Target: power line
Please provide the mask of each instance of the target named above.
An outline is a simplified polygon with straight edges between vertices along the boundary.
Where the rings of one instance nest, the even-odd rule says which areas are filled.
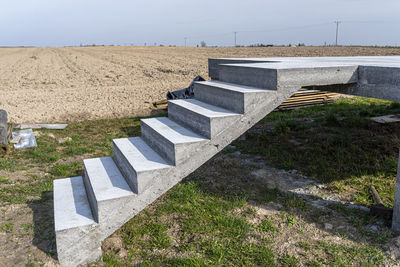
[[[185,47],[187,47],[187,39],[189,38],[185,37],[184,36]]]
[[[327,23],[311,24],[306,25],[289,27],[273,29],[265,30],[246,30],[240,31],[238,32],[245,33],[254,33],[261,32],[259,33],[272,32],[287,31],[294,30],[311,28],[321,26],[332,24],[329,22],[325,22]]]
[[[326,22],[324,23],[312,24],[297,26],[281,28],[272,29],[264,30],[242,30],[217,34],[209,35],[197,36],[193,36],[185,37],[189,39],[195,39],[193,40],[204,38],[210,38],[226,36],[234,34],[234,45],[237,46],[237,34],[240,33],[260,33],[281,32],[286,31],[299,30],[324,26],[332,25],[332,22]],[[339,43],[339,24],[347,23],[351,24],[356,23],[362,23],[360,24],[367,23],[375,24],[380,23],[389,23],[389,21],[353,21],[349,20],[339,21],[333,21],[336,25],[336,39],[335,43],[337,47]]]
[[[273,32],[288,31],[293,30],[304,29],[321,26],[327,25],[332,23],[321,23],[319,24],[311,24],[307,25],[290,27],[273,29],[267,30],[250,30],[236,31],[232,33],[234,33],[235,43],[235,47],[237,44],[237,34],[240,33],[260,33]],[[233,32],[226,32],[228,33],[223,33],[211,35],[196,36],[192,36],[186,37],[190,39],[210,38],[216,37],[220,37],[233,34],[231,33]]]

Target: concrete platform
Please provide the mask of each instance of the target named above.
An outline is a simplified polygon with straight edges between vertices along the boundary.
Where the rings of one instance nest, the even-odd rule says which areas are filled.
[[[301,65],[309,63],[313,64],[326,63],[331,64],[331,66],[338,65],[366,66],[387,67],[391,67],[400,68],[400,56],[359,56],[357,57],[282,57],[260,58],[213,58],[209,59],[209,76],[214,80],[219,80],[219,67],[221,64],[260,63],[265,63],[282,64],[283,67],[285,63]]]
[[[378,56],[374,57],[333,57],[265,58],[251,58],[245,59],[235,58],[209,59],[209,74],[212,79],[262,88],[275,89],[293,86],[301,87],[308,86],[319,86],[339,84],[347,84],[348,86],[340,89],[339,93],[378,98],[395,101],[400,101],[400,56]]]

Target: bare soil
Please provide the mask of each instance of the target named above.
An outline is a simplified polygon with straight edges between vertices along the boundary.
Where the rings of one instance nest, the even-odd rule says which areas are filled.
[[[400,48],[348,47],[277,47],[255,48],[198,48],[164,47],[70,47],[66,48],[0,48],[0,109],[5,109],[8,113],[11,121],[17,123],[29,123],[72,121],[144,115],[149,115],[152,101],[164,99],[167,92],[187,87],[191,80],[198,75],[208,78],[208,58],[223,57],[278,57],[301,56],[359,56],[400,55]]]

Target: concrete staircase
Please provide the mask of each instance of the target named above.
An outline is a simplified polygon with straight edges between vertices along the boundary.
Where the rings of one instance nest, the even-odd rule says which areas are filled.
[[[153,118],[141,120],[141,137],[124,138],[113,140],[114,156],[84,160],[85,176],[54,180],[54,205],[55,225],[58,259],[63,266],[73,266],[98,260],[101,256],[101,242],[139,212],[237,138],[282,103],[303,85],[316,84],[350,83],[355,81],[354,74],[356,70],[353,66],[333,67],[325,66],[325,75],[318,77],[314,68],[280,74],[281,68],[276,66],[260,65],[249,68],[244,64],[221,65],[217,74],[212,74],[217,80],[195,83],[195,99],[169,101],[168,117]],[[297,83],[296,75],[307,75],[308,70],[313,75],[305,84]],[[217,64],[211,60],[214,73]]]

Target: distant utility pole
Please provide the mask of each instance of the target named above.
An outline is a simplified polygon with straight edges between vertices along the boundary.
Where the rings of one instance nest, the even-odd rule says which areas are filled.
[[[187,37],[184,37],[185,47],[187,46]]]
[[[338,39],[339,25],[341,22],[342,21],[335,21],[336,25],[336,46],[338,46]]]
[[[237,33],[235,30],[234,35],[234,45],[236,48],[237,44]]]

